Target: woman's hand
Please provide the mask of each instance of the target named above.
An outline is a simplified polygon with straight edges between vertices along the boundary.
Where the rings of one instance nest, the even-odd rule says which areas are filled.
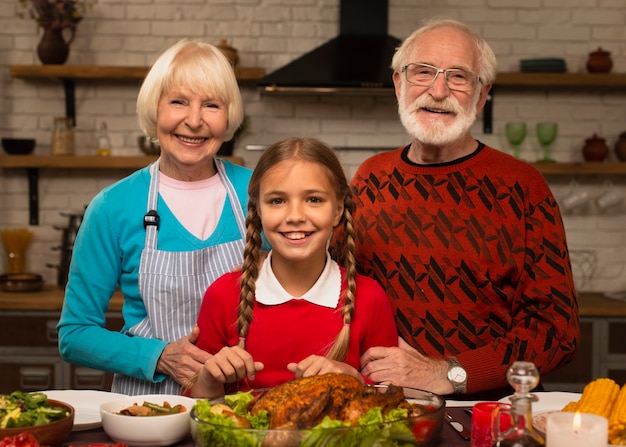
[[[196,326],[189,335],[168,344],[163,351],[157,363],[156,371],[170,376],[177,382],[182,385],[188,384],[190,380],[198,374],[204,364],[211,356],[209,353],[196,347],[195,344],[199,336],[199,328]]]
[[[288,363],[288,370],[296,374],[296,378],[300,378],[329,373],[341,373],[350,375],[357,378],[363,382],[363,379],[360,373],[354,368],[346,363],[333,360],[317,355],[312,355],[297,363]]]
[[[237,346],[225,347],[206,361],[200,372],[198,379],[191,392],[192,397],[202,397],[215,398],[224,395],[224,384],[229,383],[234,383],[244,379],[253,380],[257,371],[264,369],[263,363],[254,361],[251,355],[243,349]]]

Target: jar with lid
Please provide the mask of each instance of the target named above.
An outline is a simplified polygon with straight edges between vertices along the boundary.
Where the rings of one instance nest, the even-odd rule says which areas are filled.
[[[54,124],[52,136],[51,151],[52,155],[74,155],[75,144],[73,120],[68,117],[56,117],[54,120]]]
[[[507,380],[516,392],[510,397],[511,403],[510,411],[503,407],[496,407],[493,411],[491,419],[492,427],[492,437],[495,441],[492,447],[545,447],[545,440],[534,428],[532,422],[532,402],[537,401],[537,397],[529,392],[539,384],[539,374],[537,368],[532,362],[516,361],[509,368],[507,372]],[[507,431],[501,431],[500,420],[500,414],[509,414],[511,423]]]

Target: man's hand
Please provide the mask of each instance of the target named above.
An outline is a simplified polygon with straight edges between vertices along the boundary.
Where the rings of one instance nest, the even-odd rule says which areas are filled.
[[[430,359],[420,353],[401,338],[399,338],[399,347],[371,347],[361,357],[361,373],[375,383],[392,384],[398,386],[415,388],[445,395],[453,392],[453,387],[447,378],[448,366],[446,360],[436,360]]]
[[[198,327],[196,326],[189,335],[168,344],[163,351],[158,361],[156,370],[161,373],[171,376],[175,381],[184,386],[189,383],[190,379],[199,373],[204,364],[212,355],[200,349],[195,346],[200,332]]]

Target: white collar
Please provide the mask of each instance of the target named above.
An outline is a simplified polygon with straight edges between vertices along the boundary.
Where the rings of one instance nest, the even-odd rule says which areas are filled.
[[[311,289],[306,292],[302,297],[293,297],[284,289],[273,273],[271,266],[271,251],[262,264],[256,284],[256,301],[262,304],[269,305],[276,305],[285,303],[293,299],[303,299],[314,304],[334,309],[336,308],[339,301],[341,290],[341,273],[338,264],[327,254],[325,266],[322,273]]]

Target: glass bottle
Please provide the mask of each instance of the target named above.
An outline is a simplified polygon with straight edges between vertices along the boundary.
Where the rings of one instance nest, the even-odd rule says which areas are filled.
[[[508,381],[515,391],[514,395],[510,397],[511,403],[510,410],[496,408],[492,416],[492,437],[495,441],[492,447],[545,447],[545,440],[534,428],[532,424],[532,402],[537,401],[537,397],[529,392],[539,384],[539,372],[532,362],[517,361],[512,364],[506,373]],[[499,425],[500,413],[510,413],[511,421],[511,427],[505,432],[501,432]]]
[[[51,151],[52,155],[74,155],[74,127],[72,118],[66,117],[58,117],[54,119],[54,125],[51,146]]]
[[[106,122],[102,122],[98,131],[97,140],[97,155],[102,156],[111,156],[111,146],[110,139],[108,135],[108,128]]]

